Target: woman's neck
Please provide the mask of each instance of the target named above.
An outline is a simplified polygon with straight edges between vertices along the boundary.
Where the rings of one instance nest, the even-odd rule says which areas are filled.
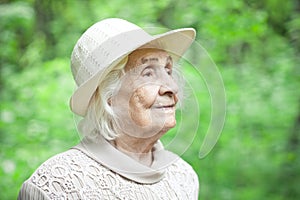
[[[115,148],[122,152],[126,154],[137,161],[147,166],[151,166],[151,165],[153,161],[153,155],[152,153],[154,144],[157,142],[158,138],[157,139],[151,138],[136,138],[126,135],[122,135],[118,137],[111,143],[115,146]]]

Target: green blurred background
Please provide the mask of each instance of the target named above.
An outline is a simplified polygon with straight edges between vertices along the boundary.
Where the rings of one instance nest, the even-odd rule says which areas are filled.
[[[95,22],[108,17],[121,17],[142,26],[156,26],[169,28],[194,27],[197,31],[197,40],[208,52],[218,67],[223,78],[227,96],[227,113],[225,125],[220,139],[212,152],[203,159],[197,158],[202,136],[197,136],[192,144],[182,157],[191,164],[199,175],[200,185],[200,199],[209,200],[249,200],[257,199],[290,200],[300,199],[300,148],[299,144],[300,130],[300,0],[161,0],[157,1],[123,0],[27,0],[23,1],[1,0],[0,7],[0,99],[0,200],[15,199],[22,184],[41,163],[54,154],[64,151],[76,144],[79,140],[73,116],[68,107],[69,98],[75,88],[69,67],[69,59],[73,46],[84,30]],[[201,119],[199,131],[204,133],[209,123],[210,105],[206,105],[201,104]]]

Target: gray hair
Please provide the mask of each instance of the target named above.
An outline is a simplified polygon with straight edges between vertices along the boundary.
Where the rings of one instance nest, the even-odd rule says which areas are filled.
[[[118,67],[108,73],[106,77],[102,80],[92,97],[89,104],[86,116],[79,122],[78,127],[80,133],[92,139],[96,139],[101,136],[108,140],[114,140],[117,136],[116,126],[115,115],[109,103],[110,98],[114,95],[114,91],[118,88],[121,83],[121,79],[120,78],[124,72],[123,68],[118,68]]]

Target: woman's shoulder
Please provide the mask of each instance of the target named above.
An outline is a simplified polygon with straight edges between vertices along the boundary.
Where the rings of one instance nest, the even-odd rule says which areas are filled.
[[[29,191],[39,191],[49,198],[56,198],[60,195],[64,195],[68,194],[71,199],[79,196],[79,189],[86,183],[92,183],[98,173],[111,173],[108,169],[96,162],[85,154],[80,151],[76,149],[71,149],[61,153],[55,155],[40,165],[27,181],[23,185],[20,194]]]
[[[68,171],[76,166],[80,167],[80,164],[84,162],[87,159],[85,155],[79,151],[75,149],[71,149],[64,152],[55,155],[51,157],[40,165],[33,174],[32,177],[36,175],[40,175],[42,174],[46,176],[46,175],[50,175],[50,174],[55,176],[60,177],[67,173],[68,173]]]
[[[74,176],[74,174],[81,174],[82,171],[87,171],[98,170],[107,171],[108,169],[104,167],[100,164],[84,153],[77,149],[70,149],[66,151],[55,155],[50,158],[40,165],[32,175],[30,179],[34,184],[43,185],[43,183],[49,181],[49,179],[56,180],[57,182],[62,179],[67,177]]]
[[[194,177],[194,176],[198,176],[197,175],[195,171],[191,165],[183,159],[180,157],[178,157],[170,166],[169,168],[168,166],[168,171],[172,172],[173,173],[181,173],[179,174],[183,173]]]
[[[182,159],[183,158],[178,157],[178,159],[169,166],[166,171],[167,175],[165,176],[170,177],[172,177],[172,179],[176,179],[176,181],[180,182],[182,181],[188,184],[198,187],[199,185],[198,176],[194,169],[189,163]]]
[[[166,168],[165,175],[161,182],[167,182],[166,186],[167,185],[169,185],[176,194],[177,197],[181,197],[178,199],[198,199],[199,185],[198,177],[195,171],[192,167],[192,166],[182,159],[182,158],[179,157]]]

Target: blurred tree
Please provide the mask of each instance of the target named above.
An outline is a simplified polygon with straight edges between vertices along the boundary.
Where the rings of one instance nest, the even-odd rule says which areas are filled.
[[[298,172],[300,171],[300,147],[299,149],[300,143],[300,109],[298,109],[298,113],[295,118],[294,125],[291,129],[290,133],[287,137],[287,139],[285,149],[286,153],[285,158],[281,165],[281,168],[278,173],[278,185],[280,185],[280,183],[286,183],[289,185],[285,187],[279,187],[280,194],[282,197],[282,199],[297,199],[300,195],[299,187],[300,175]],[[299,100],[299,104],[300,106],[300,102]]]
[[[49,46],[54,46],[56,43],[52,30],[51,23],[54,19],[55,11],[53,11],[57,8],[57,4],[59,4],[63,2],[64,1],[55,1],[39,0],[35,0],[34,3],[34,8],[36,16],[36,31],[41,32],[45,35],[46,39],[46,45]],[[46,53],[50,56],[49,59],[53,58],[53,53],[50,48]]]
[[[214,150],[208,157],[200,161],[197,156],[202,137],[209,125],[210,115],[210,100],[205,87],[205,83],[201,83],[195,92],[200,103],[201,113],[199,129],[200,134],[182,157],[192,164],[199,175],[201,184],[200,199],[220,199],[224,200],[243,199],[262,199],[291,200],[300,198],[298,189],[300,164],[299,158],[300,150],[299,142],[300,90],[300,4],[299,0],[282,1],[278,0],[233,0],[229,1],[223,0],[160,0],[156,1],[122,0],[90,0],[86,1],[72,0],[51,1],[45,0],[1,0],[0,7],[0,144],[0,199],[15,199],[22,182],[47,158],[72,146],[79,140],[76,129],[76,120],[68,108],[68,100],[74,88],[69,66],[69,57],[75,43],[85,29],[98,20],[109,17],[120,17],[144,26],[164,27],[169,28],[194,27],[197,31],[197,42],[205,48],[218,66],[223,77],[227,93],[227,119],[221,138]],[[198,84],[193,67],[184,66],[184,71],[194,85]],[[185,134],[188,138],[193,131],[194,124],[186,124]],[[187,106],[187,113],[194,111],[194,107]],[[194,55],[194,59],[201,59],[200,55]],[[165,139],[172,138],[173,131]]]
[[[0,25],[1,29],[0,36],[0,58],[1,56],[0,69],[1,74],[0,77],[0,91],[4,84],[3,79],[11,73],[14,73],[23,69],[27,66],[27,63],[22,62],[22,57],[25,52],[27,47],[32,41],[33,30],[34,24],[34,11],[28,3],[22,2],[15,2],[15,3],[0,5]]]

